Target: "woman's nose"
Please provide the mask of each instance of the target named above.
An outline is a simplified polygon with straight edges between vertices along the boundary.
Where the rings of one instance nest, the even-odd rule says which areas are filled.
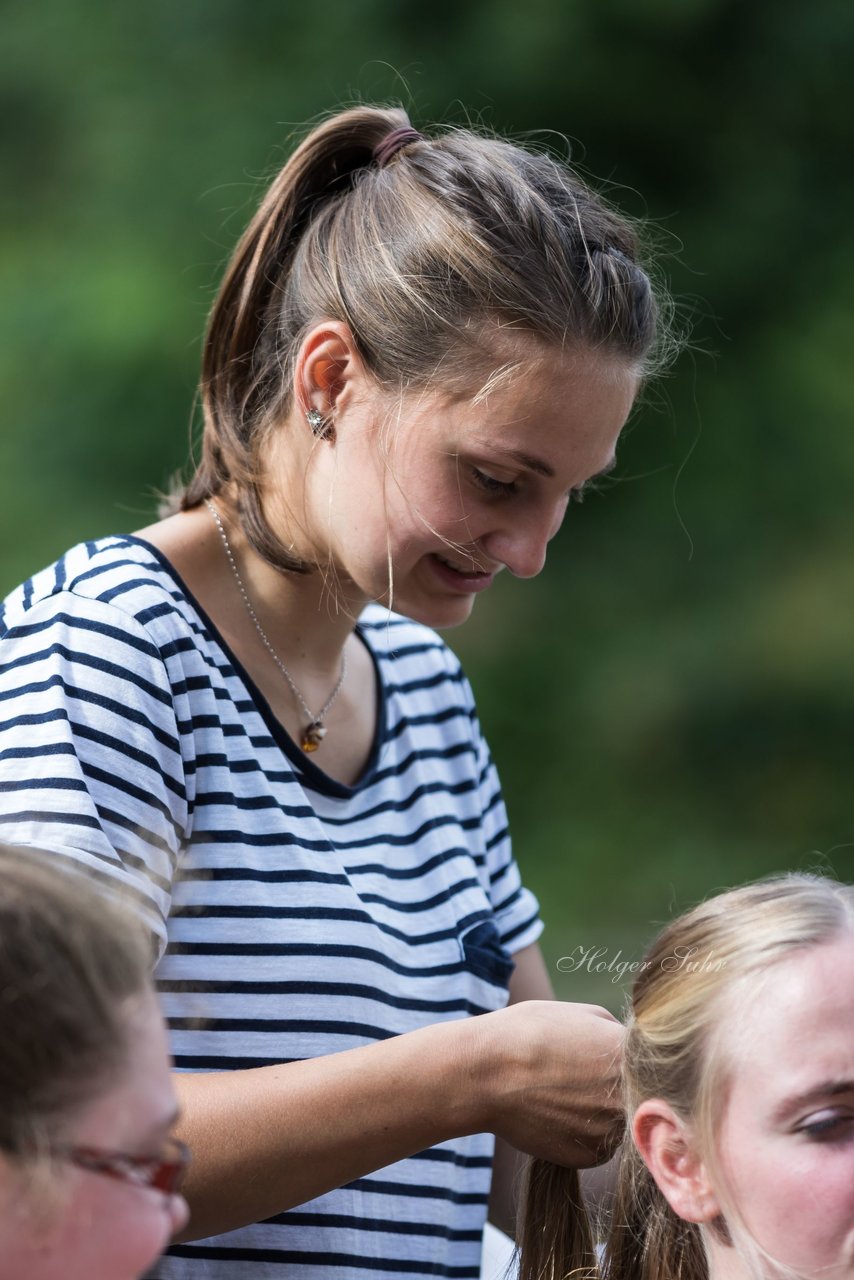
[[[481,544],[489,557],[504,564],[513,575],[522,578],[530,578],[539,574],[545,564],[548,543],[560,528],[566,508],[566,503],[562,502],[559,510],[549,509],[517,513],[509,518],[505,527],[481,539]]]

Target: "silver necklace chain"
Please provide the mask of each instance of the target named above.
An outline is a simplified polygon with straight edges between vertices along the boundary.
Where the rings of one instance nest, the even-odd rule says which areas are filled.
[[[288,669],[271,644],[259,620],[245,587],[237,566],[223,522],[218,511],[209,500],[205,499],[205,503],[217,527],[230,566],[247,611],[262,642],[287,682],[296,700],[307,719],[300,744],[303,750],[310,753],[318,748],[327,731],[323,721],[341,690],[345,678],[347,663],[346,652],[342,653],[341,671],[338,679],[329,697],[316,716],[312,713]]]

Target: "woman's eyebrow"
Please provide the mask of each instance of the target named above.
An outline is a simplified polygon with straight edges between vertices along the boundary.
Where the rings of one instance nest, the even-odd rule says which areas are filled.
[[[784,1120],[793,1112],[801,1106],[824,1098],[837,1096],[846,1093],[854,1093],[854,1080],[827,1080],[803,1092],[792,1095],[782,1101],[773,1114],[773,1120],[778,1122]]]

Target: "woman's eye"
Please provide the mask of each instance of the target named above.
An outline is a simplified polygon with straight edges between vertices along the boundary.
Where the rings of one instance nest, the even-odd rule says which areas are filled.
[[[512,494],[517,492],[517,481],[508,482],[500,480],[476,467],[471,467],[472,478],[478,487],[491,494]]]
[[[805,1133],[810,1140],[817,1141],[840,1140],[848,1134],[854,1121],[854,1116],[838,1113],[832,1113],[822,1117],[814,1119],[800,1126],[800,1132]]]

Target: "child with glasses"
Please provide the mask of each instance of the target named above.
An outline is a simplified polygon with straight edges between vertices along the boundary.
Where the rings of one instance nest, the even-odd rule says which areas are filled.
[[[171,1135],[177,1114],[164,1026],[150,982],[150,952],[146,935],[130,914],[95,890],[82,874],[30,850],[18,852],[0,845],[0,1279],[5,1280],[137,1280],[187,1220],[188,1210],[178,1190],[189,1158],[187,1149]]]

